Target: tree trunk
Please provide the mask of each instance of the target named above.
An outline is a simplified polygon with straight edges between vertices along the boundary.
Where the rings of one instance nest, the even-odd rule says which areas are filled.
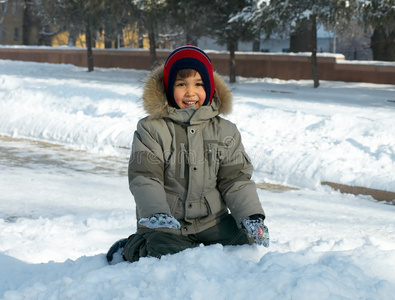
[[[317,26],[316,17],[315,15],[311,15],[311,34],[312,40],[311,47],[312,45],[311,53],[312,51],[311,58],[312,75],[314,83],[314,88],[320,87],[319,86],[319,75],[318,71],[317,54]]]
[[[229,79],[230,83],[235,83],[236,81],[236,63],[235,56],[236,46],[237,46],[235,42],[230,42],[229,45],[230,58],[229,67]]]
[[[154,26],[153,22],[151,22],[150,21],[148,34],[149,40],[150,57],[151,69],[155,68],[157,64],[156,45],[155,33]]]
[[[395,61],[395,31],[387,32],[383,26],[379,26],[374,29],[374,32],[371,38],[371,47],[373,54],[373,60],[384,61]]]
[[[298,22],[297,27],[291,34],[290,37],[290,52],[295,52],[293,53],[302,52],[310,52],[312,48],[312,31],[311,33],[312,27],[311,20],[305,19]]]
[[[52,45],[51,42],[52,34],[46,34],[46,32],[50,32],[50,29],[48,25],[45,25],[40,28],[42,28],[40,34],[39,32],[38,45],[50,46]]]
[[[144,30],[143,32],[143,27],[139,21],[138,23],[138,48],[144,48],[143,38]]]
[[[39,45],[40,36],[39,31],[40,33],[40,26],[39,21],[34,12],[34,8],[32,2],[30,1],[24,1],[25,9],[24,8],[23,21],[22,27],[23,29],[23,45]]]
[[[92,72],[94,69],[93,57],[92,44],[92,39],[91,30],[88,22],[86,26],[86,38],[87,56],[88,68],[88,72]]]
[[[197,37],[192,34],[188,32],[186,34],[186,44],[190,44],[193,45],[198,46],[198,41]]]
[[[77,37],[79,32],[78,31],[71,23],[69,31],[68,46],[75,46],[76,44]]]
[[[387,46],[388,56],[388,61],[395,61],[395,30],[394,30],[389,33],[389,45]]]

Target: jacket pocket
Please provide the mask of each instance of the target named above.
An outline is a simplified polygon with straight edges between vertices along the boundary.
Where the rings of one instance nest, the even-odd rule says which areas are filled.
[[[180,197],[177,194],[173,193],[166,192],[166,199],[170,209],[172,215],[177,219],[183,219],[184,217],[184,204]]]
[[[204,218],[208,216],[209,214],[209,209],[205,199],[200,199],[196,200],[191,200],[186,203],[186,218],[187,220]]]
[[[214,215],[220,212],[225,209],[227,207],[220,194],[218,190],[216,189],[212,189],[209,193],[208,192],[204,198],[205,198],[205,202],[209,210],[209,215]]]
[[[206,147],[206,151],[207,155],[206,155],[209,173],[208,171],[208,178],[211,179],[215,179],[217,176],[219,168],[220,163],[223,158],[224,155],[222,147],[219,147],[218,143],[210,142],[208,142]]]

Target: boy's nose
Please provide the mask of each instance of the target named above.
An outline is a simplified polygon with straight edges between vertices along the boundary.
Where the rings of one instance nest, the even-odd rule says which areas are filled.
[[[194,94],[194,90],[193,87],[188,87],[186,93],[188,95],[193,95]]]

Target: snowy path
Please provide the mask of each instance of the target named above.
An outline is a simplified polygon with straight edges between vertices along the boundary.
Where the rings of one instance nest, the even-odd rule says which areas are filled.
[[[160,292],[162,299],[245,299],[251,297],[264,299],[392,299],[395,289],[395,228],[394,221],[395,207],[374,201],[368,197],[343,195],[328,189],[316,190],[295,190],[278,193],[260,190],[259,194],[266,210],[272,241],[270,249],[253,246],[229,247],[215,246],[189,250],[161,259],[147,258],[133,264],[123,263],[108,267],[103,254],[115,239],[126,236],[133,231],[135,222],[133,200],[127,188],[126,172],[127,158],[100,156],[81,151],[73,151],[60,146],[6,138],[1,138],[0,175],[1,184],[0,207],[0,299],[155,299]]]

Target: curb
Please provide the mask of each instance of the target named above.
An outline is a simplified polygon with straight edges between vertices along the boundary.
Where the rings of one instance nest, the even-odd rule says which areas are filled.
[[[351,186],[329,182],[323,181],[325,182],[321,182],[322,185],[326,185],[331,187],[336,190],[338,190],[342,193],[347,193],[357,195],[369,195],[376,200],[381,201],[388,201],[390,202],[395,201],[395,192],[391,192],[382,190],[368,188],[357,186]]]

